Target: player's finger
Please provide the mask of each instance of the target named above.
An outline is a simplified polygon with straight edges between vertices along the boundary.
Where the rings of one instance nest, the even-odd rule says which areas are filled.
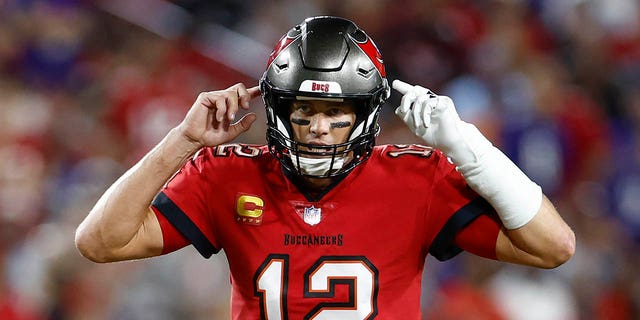
[[[206,124],[206,128],[208,129],[214,126],[215,122],[215,109],[209,109],[209,111],[206,116],[207,117],[206,120],[207,120]]]
[[[251,99],[253,99],[259,97],[261,94],[260,88],[259,86],[256,86],[252,87],[247,89],[247,90],[249,94]]]
[[[446,96],[438,96],[437,100],[437,104],[434,110],[440,114],[442,114],[448,112],[453,112],[457,114],[453,102],[450,97]]]
[[[405,118],[408,116],[408,113],[404,112],[400,106],[396,108],[394,112],[399,118],[406,122]]]
[[[395,108],[394,112],[398,117],[404,121],[407,114],[407,112],[403,109],[402,105],[399,106]]]
[[[215,93],[213,92],[201,92],[198,96],[194,105],[198,105],[203,106],[207,108],[212,109],[215,107]]]
[[[228,104],[227,117],[230,121],[234,120],[240,106],[246,109],[243,104],[244,104],[243,99],[246,100],[246,96],[248,95],[247,89],[243,83],[237,83],[229,88],[227,91],[229,92],[227,98]]]
[[[401,106],[400,106],[396,108],[395,113],[401,120],[411,127],[412,125],[412,123],[411,116],[412,118],[412,114],[409,109],[408,112],[404,110],[403,110]]]
[[[405,113],[409,112],[411,110],[412,106],[414,103],[416,98],[415,93],[414,95],[412,91],[402,96],[404,97],[401,98],[400,107],[402,112]]]
[[[401,118],[403,118],[404,113],[402,111],[400,106],[398,106],[394,111],[395,114]]]
[[[194,106],[197,104],[198,106],[208,108],[207,117],[207,124],[213,124],[213,120],[221,121],[218,115],[220,112],[220,108],[224,108],[226,111],[225,98],[217,91],[212,91],[208,92],[202,92],[198,97]]]
[[[411,91],[413,88],[413,86],[405,82],[395,79],[392,83],[392,87],[400,93],[404,95]]]
[[[427,94],[423,94],[418,96],[412,110],[413,114],[413,118],[414,124],[416,128],[423,126],[426,127],[430,122],[430,107],[428,106],[428,102],[430,98]]]
[[[241,89],[246,91],[243,86],[242,88],[238,88],[238,90],[229,94],[227,99],[228,101],[227,111],[226,114],[229,121],[233,121],[240,107],[242,102],[240,97],[241,93]]]
[[[412,108],[409,112],[411,113],[412,117],[413,126],[414,128],[418,128],[420,127],[422,123],[421,110],[424,106],[421,105],[420,101],[420,97],[417,97],[415,102],[413,104]]]
[[[429,98],[425,103],[424,107],[422,111],[422,116],[425,122],[425,127],[429,127],[432,122],[435,115],[435,109],[434,105],[437,105],[437,99]]]
[[[215,110],[216,119],[218,122],[222,122],[224,118],[227,111],[227,96],[223,94],[224,95],[220,95],[216,96],[215,101]]]
[[[250,87],[252,88],[247,88],[243,85],[241,90],[239,90],[239,95],[240,101],[239,106],[246,110],[248,110],[250,101],[261,95],[260,89],[258,86]]]

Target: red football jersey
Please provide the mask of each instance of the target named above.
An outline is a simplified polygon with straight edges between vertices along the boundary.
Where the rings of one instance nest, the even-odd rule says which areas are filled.
[[[420,319],[421,279],[426,256],[430,253],[440,260],[449,259],[462,250],[453,243],[457,233],[481,215],[490,213],[494,210],[469,187],[454,167],[440,152],[421,146],[376,146],[370,158],[341,180],[335,183],[318,199],[309,198],[294,184],[265,146],[227,145],[203,149],[172,178],[154,200],[152,208],[164,216],[162,225],[166,252],[191,243],[206,258],[224,248],[229,263],[232,286],[232,317],[239,319]],[[490,237],[480,237],[493,249],[497,232],[496,227]]]

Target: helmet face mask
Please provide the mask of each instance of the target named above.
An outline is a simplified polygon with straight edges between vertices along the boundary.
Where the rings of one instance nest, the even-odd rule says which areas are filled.
[[[352,22],[345,19],[325,16],[306,19],[303,23],[293,28],[280,40],[269,58],[267,68],[260,82],[267,115],[267,140],[270,152],[278,159],[287,171],[301,176],[322,178],[342,175],[347,173],[367,159],[372,151],[379,129],[377,121],[380,109],[388,97],[390,92],[380,54],[370,38]],[[316,99],[352,102],[355,106],[356,119],[346,142],[327,146],[310,145],[295,140],[289,119],[291,102],[301,99]]]

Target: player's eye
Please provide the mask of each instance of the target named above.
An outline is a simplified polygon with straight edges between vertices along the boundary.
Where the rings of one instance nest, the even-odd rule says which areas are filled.
[[[345,110],[341,109],[343,108],[335,107],[331,107],[333,108],[328,109],[326,113],[330,116],[339,116],[345,114]]]
[[[309,105],[305,104],[300,104],[295,106],[295,112],[305,115],[309,115],[311,112],[311,108]]]

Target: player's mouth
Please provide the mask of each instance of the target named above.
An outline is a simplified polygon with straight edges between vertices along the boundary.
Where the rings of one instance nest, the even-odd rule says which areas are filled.
[[[324,154],[324,153],[328,153],[330,152],[329,149],[326,148],[310,147],[306,149],[308,150],[307,151],[315,153]]]
[[[304,151],[314,153],[320,155],[329,155],[333,153],[333,148],[330,147],[331,145],[325,143],[315,142],[311,142],[306,144],[306,145],[303,149]]]

